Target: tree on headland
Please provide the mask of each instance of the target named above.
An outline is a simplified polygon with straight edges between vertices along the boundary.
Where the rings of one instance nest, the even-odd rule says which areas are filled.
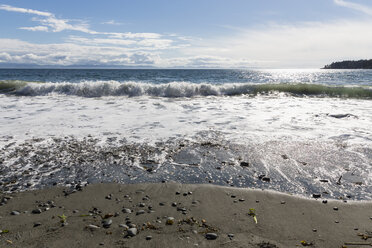
[[[372,69],[372,59],[368,60],[364,60],[352,61],[351,60],[339,62],[334,62],[330,64],[323,67],[322,69]]]

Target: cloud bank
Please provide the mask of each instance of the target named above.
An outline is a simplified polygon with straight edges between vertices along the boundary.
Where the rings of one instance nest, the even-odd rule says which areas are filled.
[[[18,28],[26,31],[55,33],[66,31],[71,31],[58,43],[40,44],[14,39],[0,38],[0,63],[33,64],[49,66],[72,66],[76,65],[109,66],[147,66],[173,68],[185,67],[190,68],[244,68],[249,67],[272,68],[305,68],[318,68],[335,60],[372,58],[372,19],[365,16],[361,19],[347,20],[337,20],[325,22],[307,22],[291,24],[262,24],[258,27],[246,29],[239,27],[226,27],[226,35],[211,37],[187,37],[175,34],[120,32],[100,32],[93,29],[83,21],[57,18],[53,13],[4,5],[0,5],[0,10],[32,15],[31,22],[36,22],[40,25]],[[336,5],[345,7],[372,16],[372,10],[366,6],[342,0],[332,0]],[[116,21],[107,21],[106,25],[116,25]]]

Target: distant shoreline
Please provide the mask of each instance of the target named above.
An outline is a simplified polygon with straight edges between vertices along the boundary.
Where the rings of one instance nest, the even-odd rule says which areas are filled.
[[[326,65],[321,69],[372,69],[372,59],[368,60],[364,60],[352,61],[350,60],[338,62],[334,62],[328,65]]]

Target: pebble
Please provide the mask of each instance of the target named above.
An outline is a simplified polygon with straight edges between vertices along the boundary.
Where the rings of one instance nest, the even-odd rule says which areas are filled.
[[[33,227],[37,227],[41,225],[41,223],[39,222],[35,222],[33,226]]]
[[[178,191],[174,194],[179,195],[180,195],[180,191],[179,193]]]
[[[249,163],[247,162],[241,162],[240,165],[242,167],[249,167]]]
[[[11,215],[20,215],[20,212],[16,211],[13,211],[12,210]]]
[[[317,232],[317,229],[314,229],[311,231],[316,232]]]
[[[147,205],[145,203],[141,203],[140,202],[139,207],[145,207]]]
[[[333,210],[338,211],[338,207],[333,207]]]
[[[176,207],[178,204],[175,202],[174,201],[171,205],[174,207]]]
[[[127,232],[127,235],[133,237],[137,235],[137,228],[129,228]]]
[[[327,204],[329,202],[327,200],[323,200],[322,202],[323,204]]]
[[[130,229],[129,228],[127,225],[123,224],[119,224],[119,227],[124,228],[126,230]]]
[[[131,213],[132,212],[131,209],[125,208],[123,208],[122,211],[124,213]]]
[[[33,211],[32,209],[32,214],[41,214],[42,212],[42,210],[40,209],[34,209]]]
[[[145,214],[145,211],[144,210],[140,210],[136,212],[136,216],[137,215]]]
[[[317,193],[314,193],[313,196],[313,198],[317,198],[316,199],[321,197],[321,194]]]
[[[234,234],[228,234],[228,238],[230,238],[230,239],[234,238]]]
[[[169,225],[173,225],[174,223],[174,218],[172,217],[168,217],[166,220],[166,224]]]
[[[285,204],[286,202],[285,201],[281,201],[281,204]]]
[[[244,202],[246,200],[242,198],[238,200],[241,202]]]
[[[90,224],[85,227],[91,230],[95,230],[101,228],[95,225]]]
[[[112,222],[112,220],[111,219],[107,219],[103,221],[102,222],[104,228],[109,228],[111,226]]]
[[[162,202],[159,203],[160,206],[164,206],[166,204]]]
[[[152,238],[152,236],[146,236],[146,240],[151,240]]]
[[[205,235],[206,239],[210,240],[214,240],[217,239],[218,235],[215,233],[208,233]]]

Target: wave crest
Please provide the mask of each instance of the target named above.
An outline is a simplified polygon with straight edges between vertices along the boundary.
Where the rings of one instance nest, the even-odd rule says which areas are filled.
[[[175,82],[164,84],[154,84],[137,82],[99,81],[94,82],[90,81],[78,83],[60,82],[62,83],[44,83],[28,82],[15,80],[13,81],[0,81],[0,92],[8,94],[23,96],[40,96],[54,94],[71,95],[83,97],[123,96],[133,97],[146,95],[150,96],[176,98],[181,97],[208,96],[225,96],[248,95],[253,95],[277,92],[282,92],[298,96],[318,96],[372,99],[372,91],[370,88],[358,87],[338,87],[314,84],[247,84],[224,84],[220,85],[208,84],[200,84],[185,82]]]

